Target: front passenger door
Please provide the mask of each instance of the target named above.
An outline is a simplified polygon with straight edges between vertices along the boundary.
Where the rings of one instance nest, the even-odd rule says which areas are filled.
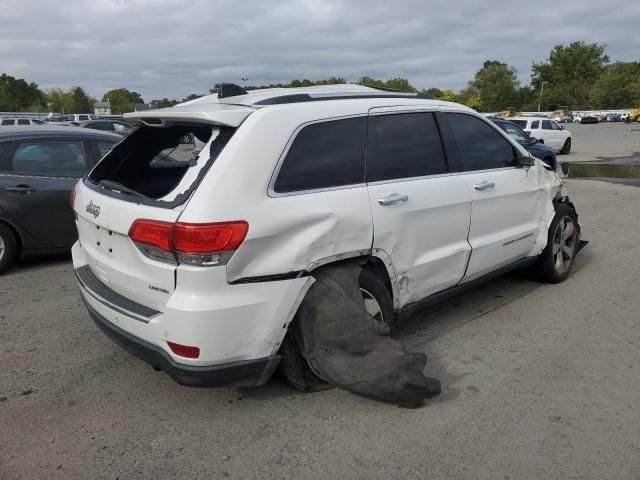
[[[538,174],[531,170],[539,167],[522,168],[517,166],[518,150],[489,122],[474,115],[463,113],[446,113],[441,115],[443,131],[446,141],[448,157],[465,182],[472,199],[472,213],[468,241],[473,249],[463,282],[470,281],[514,262],[530,254],[538,237],[539,230],[543,228],[541,210],[544,198],[538,184]]]

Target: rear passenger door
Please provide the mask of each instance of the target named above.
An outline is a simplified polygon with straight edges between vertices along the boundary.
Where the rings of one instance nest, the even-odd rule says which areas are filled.
[[[395,113],[390,111],[373,109],[369,118],[366,175],[374,225],[373,249],[379,253],[383,252],[391,259],[398,283],[399,308],[457,284],[462,279],[470,252],[470,247],[467,241],[471,211],[471,196],[465,182],[460,176],[450,175],[435,117],[432,112]]]
[[[532,251],[542,222],[541,208],[542,194],[538,184],[538,175],[525,168],[517,167],[519,154],[513,145],[488,121],[467,113],[445,113],[440,116],[449,159],[459,179],[466,183],[467,189],[472,198],[472,213],[468,239],[472,250],[464,281],[473,280],[525,257]]]
[[[12,143],[5,149],[0,159],[0,204],[11,220],[18,224],[44,247],[69,246],[75,241],[76,235],[74,216],[69,203],[70,192],[79,178],[87,171],[87,153],[81,139],[32,139]]]

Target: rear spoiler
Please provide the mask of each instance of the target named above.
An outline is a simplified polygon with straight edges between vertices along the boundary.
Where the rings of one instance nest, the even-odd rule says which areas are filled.
[[[249,106],[233,105],[218,103],[199,103],[191,105],[181,105],[160,109],[126,113],[124,115],[124,120],[140,122],[150,126],[156,126],[160,127],[166,124],[183,123],[192,123],[216,125],[230,127],[239,127],[243,122],[255,109]]]

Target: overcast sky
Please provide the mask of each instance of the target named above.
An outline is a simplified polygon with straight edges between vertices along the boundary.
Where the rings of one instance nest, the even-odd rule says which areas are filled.
[[[385,79],[396,76],[406,77],[415,87],[463,88],[486,59],[496,59],[517,67],[521,82],[529,83],[531,62],[545,60],[554,45],[579,40],[606,44],[611,60],[640,60],[640,0],[490,0],[410,0],[374,1],[294,0],[289,1],[175,0],[0,0],[0,71],[38,83],[41,88],[81,86],[97,98],[111,88],[125,87],[140,92],[146,101],[164,97],[181,99],[190,93],[204,93],[219,81],[242,83],[243,76],[252,85],[306,78],[313,79],[341,76],[352,82],[365,75]]]

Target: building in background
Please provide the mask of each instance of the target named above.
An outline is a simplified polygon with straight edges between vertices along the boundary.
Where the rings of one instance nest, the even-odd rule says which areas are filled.
[[[111,108],[110,103],[111,102],[108,101],[104,102],[95,102],[94,105],[94,114],[98,116],[109,115],[111,115]]]

